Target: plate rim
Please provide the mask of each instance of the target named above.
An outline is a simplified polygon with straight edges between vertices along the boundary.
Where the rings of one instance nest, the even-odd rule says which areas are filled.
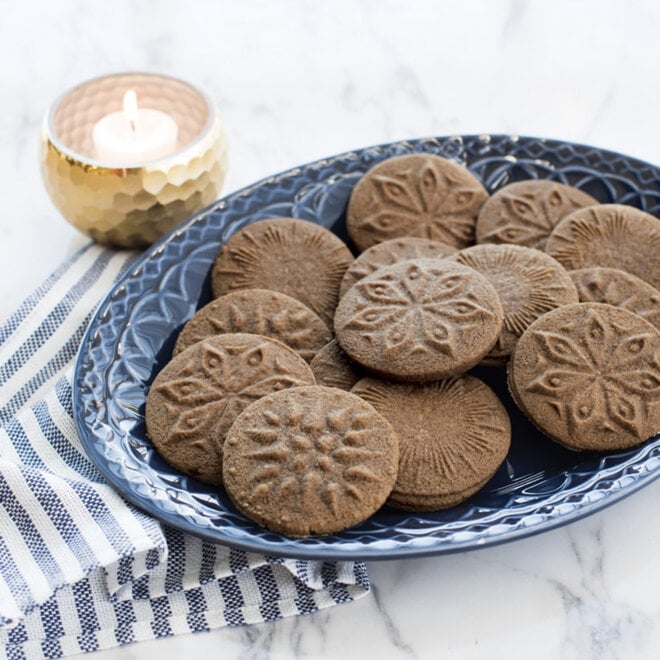
[[[566,146],[595,150],[601,153],[625,159],[635,168],[648,167],[657,170],[658,165],[612,150],[567,140],[501,133],[472,133],[410,138],[360,147],[311,161],[264,177],[224,196],[192,215],[167,233],[136,258],[102,298],[94,310],[81,339],[72,374],[72,402],[76,429],[87,456],[117,493],[139,509],[153,516],[161,523],[217,544],[276,557],[320,560],[391,560],[470,551],[502,544],[532,536],[561,527],[601,511],[633,494],[660,477],[660,466],[645,470],[633,483],[608,490],[606,495],[563,514],[552,516],[532,525],[524,525],[497,535],[446,543],[443,539],[432,537],[434,542],[426,546],[399,546],[395,548],[373,548],[356,540],[346,543],[339,548],[297,545],[293,547],[268,542],[261,538],[235,539],[225,533],[215,534],[191,524],[186,517],[173,515],[156,505],[152,499],[138,497],[134,490],[120,488],[120,482],[106,461],[89,447],[90,428],[85,424],[81,389],[77,386],[80,382],[85,350],[104,310],[111,304],[118,290],[148,262],[163,251],[165,247],[207,216],[264,185],[297,175],[306,170],[320,167],[326,163],[370,150],[393,148],[397,145],[417,145],[428,142],[464,141],[480,139],[538,141],[551,148]],[[344,547],[350,543],[355,549]]]

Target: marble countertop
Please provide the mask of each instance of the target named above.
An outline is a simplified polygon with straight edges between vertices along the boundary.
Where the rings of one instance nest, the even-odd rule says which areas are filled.
[[[294,1],[243,3],[211,0],[183,5],[173,0],[94,2],[29,0],[2,4],[0,78],[3,93],[0,114],[0,189],[4,207],[0,219],[0,316],[4,317],[65,258],[87,241],[57,215],[40,181],[37,148],[41,119],[52,100],[66,89],[86,79],[114,71],[143,70],[167,73],[191,81],[208,90],[225,118],[230,146],[230,172],[224,191],[229,192],[265,176],[320,157],[371,144],[421,136],[493,132],[552,137],[591,144],[660,164],[657,126],[660,103],[660,5],[656,2],[495,0],[449,1],[339,0],[329,3]],[[651,659],[660,652],[660,480],[610,508],[568,526],[512,543],[468,553],[368,564],[373,590],[360,600],[311,615],[271,623],[148,642],[96,654],[97,658],[175,658],[195,652],[228,658],[475,658]]]

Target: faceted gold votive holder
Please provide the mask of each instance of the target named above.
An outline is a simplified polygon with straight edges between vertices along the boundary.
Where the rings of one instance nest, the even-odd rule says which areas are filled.
[[[222,121],[213,105],[203,93],[183,81],[161,75],[141,73],[126,73],[102,77],[86,82],[67,92],[54,103],[45,118],[41,146],[41,168],[45,186],[56,207],[71,224],[100,243],[115,247],[136,248],[148,246],[189,216],[216,200],[225,178],[227,166],[227,146]],[[125,91],[135,90],[141,107],[156,109],[169,114],[178,124],[178,146],[175,152],[156,160],[124,168],[106,164],[95,159],[92,131],[97,121],[109,113],[121,110]]]

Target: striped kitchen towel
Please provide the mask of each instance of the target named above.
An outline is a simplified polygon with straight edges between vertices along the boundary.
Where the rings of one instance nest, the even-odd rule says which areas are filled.
[[[135,253],[111,251],[89,244],[62,266],[0,327],[0,643],[6,658],[56,658],[143,640],[233,625],[266,621],[309,612],[357,598],[369,590],[364,564],[285,560],[239,551],[210,543],[169,528],[127,503],[109,486],[83,452],[72,416],[71,375],[76,352],[90,315],[108,289],[134,259]]]

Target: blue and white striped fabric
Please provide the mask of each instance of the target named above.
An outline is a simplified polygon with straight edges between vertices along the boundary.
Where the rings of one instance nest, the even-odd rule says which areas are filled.
[[[369,590],[365,566],[360,563],[307,562],[272,558],[217,546],[166,527],[124,501],[103,479],[81,449],[72,417],[71,374],[77,347],[95,306],[136,255],[88,245],[52,275],[0,328],[0,640],[6,658],[55,658],[144,640],[232,625],[266,621],[309,612],[355,599]]]

